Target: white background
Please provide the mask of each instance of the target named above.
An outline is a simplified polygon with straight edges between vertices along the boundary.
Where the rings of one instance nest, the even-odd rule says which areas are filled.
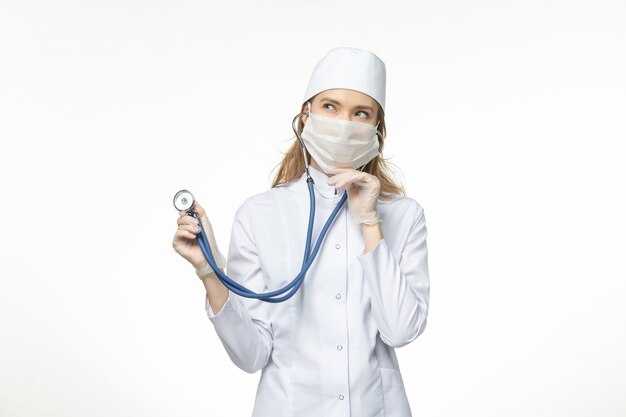
[[[177,190],[188,187],[207,209],[221,248],[226,254],[234,212],[246,197],[268,190],[273,170],[292,140],[290,122],[300,106],[308,78],[317,60],[336,45],[370,49],[386,61],[388,78],[386,157],[401,169],[408,194],[424,206],[427,220],[431,287],[430,321],[424,334],[397,352],[414,416],[609,417],[626,416],[626,313],[624,153],[626,101],[626,2],[601,0],[518,1],[226,1],[4,1],[0,5],[0,233],[0,416],[250,416],[259,374],[246,374],[231,363],[204,311],[204,291],[191,266],[170,247],[178,216],[171,199]]]

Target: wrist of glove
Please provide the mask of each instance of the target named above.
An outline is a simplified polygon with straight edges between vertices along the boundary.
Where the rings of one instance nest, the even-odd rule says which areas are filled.
[[[375,224],[382,223],[382,220],[376,211],[363,215],[360,215],[352,213],[352,216],[356,223],[359,224],[373,225]]]
[[[214,270],[209,264],[206,259],[201,265],[196,268],[196,274],[201,280],[212,274],[216,274]],[[226,266],[226,260],[225,258],[219,249],[215,250],[211,247],[212,252],[214,256],[217,265],[223,272]]]

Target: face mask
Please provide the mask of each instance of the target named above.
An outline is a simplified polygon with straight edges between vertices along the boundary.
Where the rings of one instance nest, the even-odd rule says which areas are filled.
[[[309,112],[307,121],[302,132],[301,137],[305,144],[307,149],[323,171],[329,174],[331,168],[349,168],[356,169],[366,164],[379,154],[378,125],[374,126],[366,123],[349,121],[313,114]]]

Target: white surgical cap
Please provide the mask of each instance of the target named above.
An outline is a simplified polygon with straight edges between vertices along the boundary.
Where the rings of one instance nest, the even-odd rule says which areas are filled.
[[[384,62],[370,51],[347,47],[339,47],[331,50],[316,65],[309,81],[305,94],[304,101],[325,90],[337,88],[355,90],[368,95],[378,102],[384,111],[385,105],[386,77],[386,71]]]

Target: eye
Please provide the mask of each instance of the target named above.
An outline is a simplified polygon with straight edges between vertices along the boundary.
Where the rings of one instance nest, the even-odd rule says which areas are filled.
[[[367,118],[369,117],[369,114],[367,112],[363,111],[359,111],[354,115],[357,115],[358,117]],[[358,116],[360,114],[362,114],[362,116]]]
[[[328,110],[331,110],[326,106],[330,106],[333,110],[334,108],[334,106],[333,105],[329,103],[325,103],[324,105],[323,103],[323,108],[324,108]]]

